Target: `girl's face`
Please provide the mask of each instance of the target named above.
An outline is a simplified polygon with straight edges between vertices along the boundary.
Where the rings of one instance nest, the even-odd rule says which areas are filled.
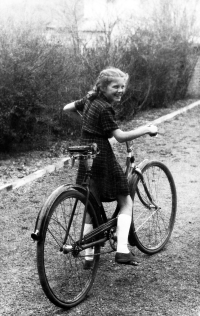
[[[102,89],[103,94],[105,95],[108,100],[112,103],[113,102],[117,102],[121,101],[122,96],[125,90],[126,80],[125,78],[115,78],[117,79],[113,79],[113,81],[106,87]]]

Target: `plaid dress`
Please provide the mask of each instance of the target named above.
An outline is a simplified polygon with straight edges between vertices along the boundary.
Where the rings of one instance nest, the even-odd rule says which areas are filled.
[[[117,195],[129,195],[128,183],[125,175],[114,154],[111,146],[108,140],[111,136],[111,132],[119,127],[115,120],[115,112],[111,105],[104,95],[96,97],[93,101],[88,100],[87,97],[75,102],[75,109],[83,112],[82,125],[81,144],[84,145],[96,142],[100,151],[100,152],[94,160],[92,168],[92,177],[95,182],[97,188],[102,202],[103,201],[116,200]],[[80,161],[76,183],[81,184],[84,179],[85,171],[84,161]]]

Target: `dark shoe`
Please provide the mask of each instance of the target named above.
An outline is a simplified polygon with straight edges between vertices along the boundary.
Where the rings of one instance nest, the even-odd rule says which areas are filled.
[[[83,265],[83,269],[86,270],[88,270],[92,268],[93,266],[94,260],[86,260],[86,258]]]
[[[130,252],[128,253],[121,253],[117,252],[115,256],[115,262],[119,264],[131,265],[136,266],[140,263],[139,262],[136,258],[134,254]]]

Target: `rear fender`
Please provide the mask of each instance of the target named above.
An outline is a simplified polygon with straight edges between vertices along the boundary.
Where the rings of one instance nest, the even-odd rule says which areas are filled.
[[[36,241],[40,240],[42,228],[44,223],[44,220],[48,214],[51,207],[59,195],[72,187],[72,185],[71,184],[67,184],[59,187],[53,191],[43,205],[38,214],[36,219],[34,232],[31,234],[31,238]]]
[[[39,241],[43,238],[42,234],[44,225],[49,213],[49,211],[56,200],[61,194],[67,191],[72,190],[76,190],[81,193],[85,195],[87,194],[87,192],[86,188],[80,185],[68,184],[66,184],[59,187],[51,193],[51,194],[48,198],[39,212],[36,220],[34,232],[31,234],[31,238],[35,241]],[[97,219],[98,223],[99,223],[103,222],[100,216],[100,212],[96,211],[98,207],[99,208],[102,207],[102,204],[96,200],[92,193],[91,192],[89,199],[90,207],[93,207],[95,214],[97,215]]]

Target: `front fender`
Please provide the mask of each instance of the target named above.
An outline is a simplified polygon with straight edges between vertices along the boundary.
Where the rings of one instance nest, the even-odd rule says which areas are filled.
[[[128,179],[129,188],[130,192],[130,195],[131,197],[133,201],[136,190],[137,185],[139,178],[140,173],[141,175],[143,168],[150,162],[148,161],[150,160],[146,159],[144,160],[138,165],[137,166],[135,169],[133,169],[132,173],[129,174]]]
[[[133,201],[134,201],[134,198],[138,182],[139,179],[143,169],[149,162],[149,160],[148,159],[144,159],[135,169],[133,169],[132,173],[130,173],[128,177],[128,181],[129,187],[130,195]],[[134,231],[135,231],[133,218],[132,220],[129,232],[128,239],[130,245],[133,246],[137,245],[137,241],[135,238]]]
[[[144,159],[136,168],[137,171],[138,168],[142,171],[145,166],[150,162],[148,159]]]

